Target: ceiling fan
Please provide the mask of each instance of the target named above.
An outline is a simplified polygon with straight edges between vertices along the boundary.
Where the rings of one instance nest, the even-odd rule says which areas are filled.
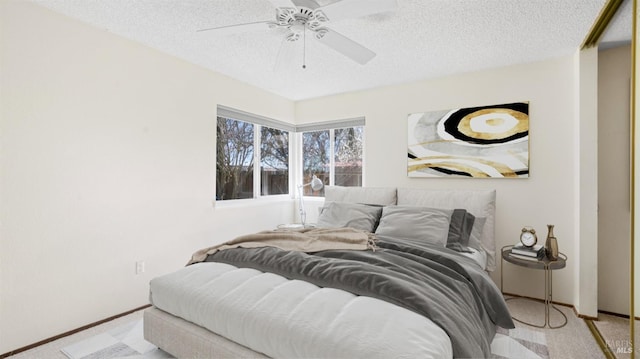
[[[273,29],[286,29],[282,45],[283,49],[301,40],[306,43],[306,33],[309,32],[315,40],[331,48],[358,63],[364,65],[376,56],[373,51],[335,31],[328,27],[329,23],[349,18],[355,18],[373,14],[395,10],[397,6],[397,0],[343,0],[334,2],[322,7],[314,0],[269,0],[276,8],[275,21],[271,20],[216,27],[198,30],[198,32],[213,31],[219,34],[232,34],[256,30]],[[284,51],[281,49],[279,58]],[[303,63],[303,68],[307,67]]]

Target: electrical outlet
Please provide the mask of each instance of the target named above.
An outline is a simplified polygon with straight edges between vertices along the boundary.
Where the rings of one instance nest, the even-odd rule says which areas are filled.
[[[136,274],[140,274],[145,272],[145,262],[143,261],[137,261],[136,264]]]

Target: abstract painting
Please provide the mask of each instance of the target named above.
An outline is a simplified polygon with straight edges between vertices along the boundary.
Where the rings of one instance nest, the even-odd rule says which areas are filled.
[[[529,102],[518,102],[514,103],[409,114],[408,119],[408,177],[461,177],[484,178],[529,178]]]

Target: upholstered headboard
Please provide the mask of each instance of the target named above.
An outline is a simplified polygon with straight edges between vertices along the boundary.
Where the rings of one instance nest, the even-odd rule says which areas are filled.
[[[390,187],[354,187],[328,186],[325,189],[325,202],[341,202],[358,203],[378,205],[395,205],[397,202],[397,193],[396,188]]]
[[[487,261],[486,270],[491,271],[495,270],[496,260],[495,235],[495,220],[496,190],[442,190],[407,188],[383,187],[354,187],[326,186],[325,191],[325,202],[343,202],[385,205],[394,205],[419,206],[446,209],[464,208],[476,217],[482,217],[486,219],[481,238],[482,245],[487,254]]]

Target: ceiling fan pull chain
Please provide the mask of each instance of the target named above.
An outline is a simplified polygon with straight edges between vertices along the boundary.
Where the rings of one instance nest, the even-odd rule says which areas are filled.
[[[302,68],[305,69],[306,69],[306,27],[303,31],[303,63]]]

